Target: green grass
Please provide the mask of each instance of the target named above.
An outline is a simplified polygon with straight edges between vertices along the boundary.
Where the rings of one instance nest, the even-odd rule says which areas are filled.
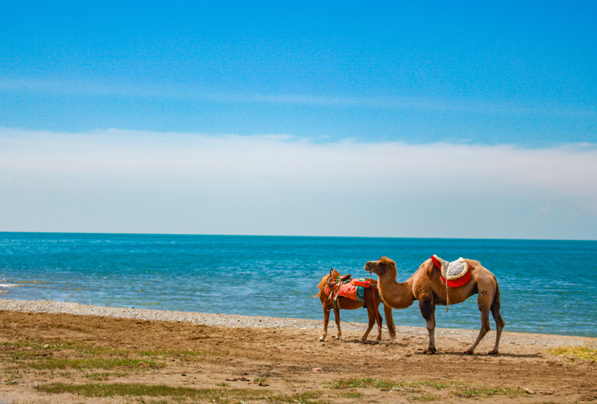
[[[359,379],[338,380],[333,382],[324,383],[324,385],[329,388],[334,389],[361,388],[378,388],[384,390],[389,390],[395,387],[403,389],[418,389],[427,386],[431,387],[437,390],[440,390],[446,387],[445,383],[440,382],[433,380],[420,381],[407,383],[408,382],[396,383],[388,380],[373,378],[363,378]]]
[[[585,346],[580,346],[576,347],[563,347],[552,349],[547,350],[547,352],[560,356],[564,356],[570,359],[580,359],[595,362],[597,362],[597,349],[592,349]]]
[[[399,385],[390,381],[381,379],[373,378],[360,378],[362,379],[357,379],[339,380],[325,383],[324,386],[333,389],[361,388],[371,388],[390,389],[394,387]]]
[[[100,381],[104,381],[110,379],[108,378],[114,375],[113,373],[105,372],[101,372],[99,373],[94,373],[86,374],[85,377],[92,380]]]
[[[65,358],[50,358],[48,359],[41,359],[28,364],[30,368],[39,370],[44,369],[99,369],[110,370],[118,368],[124,368],[133,369],[147,366],[153,368],[161,368],[166,365],[152,361],[145,361],[138,359],[127,359],[109,358],[111,359],[95,358],[69,359]]]
[[[37,390],[52,394],[57,394],[68,393],[81,395],[87,397],[112,397],[116,396],[133,397],[176,397],[197,399],[199,398],[218,399],[224,396],[229,397],[245,399],[266,399],[271,392],[266,390],[236,389],[196,389],[181,387],[172,387],[165,385],[125,384],[93,384],[73,385],[61,383],[55,383],[37,387]]]
[[[449,394],[455,397],[464,398],[477,398],[492,397],[498,395],[504,395],[510,397],[514,397],[525,394],[524,390],[519,389],[515,389],[502,387],[465,387]]]
[[[50,352],[73,350],[84,355],[91,355],[91,356],[103,354],[118,355],[125,355],[129,352],[112,348],[92,345],[81,342],[71,342],[43,343],[36,339],[32,339],[30,340],[10,342],[5,342],[0,344],[0,352],[4,350],[12,351],[14,355],[22,355],[47,354]],[[43,347],[48,346],[48,348]]]
[[[340,397],[347,398],[358,398],[362,396],[362,394],[358,392],[346,392],[348,393],[343,393],[339,395]]]
[[[427,380],[425,381],[414,382],[408,383],[402,383],[401,386],[405,386],[409,388],[419,388],[424,386],[428,386],[433,388],[437,390],[441,390],[445,388],[446,384],[445,383],[434,380]]]
[[[440,400],[439,396],[432,394],[425,394],[421,395],[416,395],[412,397],[409,397],[410,400],[417,401],[436,401]]]
[[[362,378],[356,379],[341,380],[325,383],[324,386],[331,389],[370,388],[378,388],[383,391],[387,391],[395,388],[399,390],[403,390],[405,394],[412,393],[418,393],[408,398],[417,401],[435,401],[440,400],[440,397],[434,394],[429,394],[424,391],[425,387],[444,391],[454,398],[481,398],[502,395],[510,397],[514,397],[525,394],[524,390],[505,387],[497,387],[475,386],[460,382],[442,382],[434,380],[429,380],[397,383],[392,381],[374,378]]]
[[[317,391],[311,391],[289,395],[276,395],[268,397],[267,401],[271,403],[289,403],[312,404],[325,404],[329,401],[321,399],[322,393]]]
[[[140,397],[139,402],[145,402],[144,397],[162,398],[166,397],[177,401],[204,399],[220,401],[227,401],[264,400],[270,403],[286,403],[319,404],[327,403],[319,399],[323,393],[317,391],[300,393],[291,395],[282,395],[276,394],[269,390],[259,389],[197,389],[182,387],[172,387],[164,385],[129,384],[93,384],[73,385],[61,383],[56,383],[48,385],[38,386],[37,390],[51,394],[71,393],[87,397]]]
[[[84,342],[71,342],[67,341],[49,342],[32,339],[30,340],[0,343],[0,358],[4,358],[8,362],[14,363],[19,367],[27,367],[31,369],[95,369],[112,370],[118,368],[135,369],[148,367],[156,369],[164,367],[166,359],[178,359],[184,362],[196,362],[207,356],[209,352],[188,350],[182,351],[160,349],[156,350],[117,349],[89,344]]]

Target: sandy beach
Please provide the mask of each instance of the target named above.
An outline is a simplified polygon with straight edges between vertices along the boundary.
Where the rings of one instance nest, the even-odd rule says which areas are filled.
[[[499,356],[487,356],[496,335],[490,331],[473,356],[461,354],[474,342],[478,330],[438,329],[436,333],[438,353],[430,356],[421,354],[427,343],[427,332],[424,328],[399,326],[397,340],[391,344],[385,331],[383,344],[358,343],[365,325],[343,323],[343,340],[335,340],[336,330],[332,325],[326,342],[319,342],[322,321],[102,307],[47,301],[23,301],[0,299],[2,363],[0,401],[6,403],[82,403],[256,402],[403,402],[426,401],[447,402],[498,401],[540,403],[597,402],[597,367],[595,361],[574,356],[575,349],[597,349],[597,338],[507,332],[503,333]]]

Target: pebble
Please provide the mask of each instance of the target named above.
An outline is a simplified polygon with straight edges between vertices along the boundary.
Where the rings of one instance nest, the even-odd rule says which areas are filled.
[[[29,301],[5,299],[0,299],[0,310],[33,313],[47,313],[112,317],[142,320],[180,322],[188,322],[202,325],[224,327],[281,328],[287,328],[304,330],[311,329],[322,330],[322,320],[314,320],[252,316],[181,312],[94,306],[74,303],[50,301],[46,300],[36,301]],[[597,347],[597,338],[578,337],[541,334],[509,333],[504,331],[501,342],[508,344],[520,344],[539,345],[545,348],[585,345],[591,347]],[[436,336],[450,332],[444,337],[469,340],[473,336],[477,336],[478,330],[445,329],[436,328]],[[428,333],[425,327],[396,326],[398,336],[415,336],[426,341]],[[362,331],[366,329],[366,323],[342,323],[342,329],[349,331]],[[329,330],[335,328],[334,324],[330,322]],[[492,338],[493,330],[485,338]],[[45,344],[44,348],[48,349],[49,345]],[[388,332],[384,326],[384,334]]]

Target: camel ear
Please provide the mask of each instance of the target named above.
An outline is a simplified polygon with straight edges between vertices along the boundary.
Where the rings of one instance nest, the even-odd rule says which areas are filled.
[[[396,269],[396,265],[394,261],[386,257],[383,257],[378,261],[380,266],[383,267],[387,266],[392,267],[395,269]]]

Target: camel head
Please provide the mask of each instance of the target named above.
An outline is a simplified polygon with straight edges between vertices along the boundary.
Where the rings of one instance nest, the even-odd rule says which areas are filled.
[[[376,261],[369,261],[365,266],[365,270],[377,274],[378,276],[382,276],[386,274],[391,273],[396,274],[396,263],[392,260],[386,257],[382,257]]]

